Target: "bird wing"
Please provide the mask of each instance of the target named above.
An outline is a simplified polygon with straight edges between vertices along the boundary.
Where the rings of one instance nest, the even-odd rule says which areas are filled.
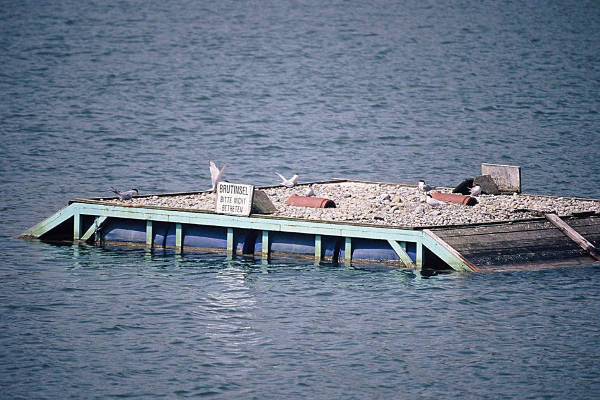
[[[285,177],[283,177],[280,173],[276,172],[275,172],[280,178],[282,181],[282,183],[287,181]]]
[[[300,175],[296,174],[290,179],[290,183],[294,184],[296,183],[299,176]]]

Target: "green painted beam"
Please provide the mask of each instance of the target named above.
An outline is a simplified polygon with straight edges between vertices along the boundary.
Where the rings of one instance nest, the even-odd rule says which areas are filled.
[[[153,224],[151,220],[147,220],[146,223],[146,246],[150,248],[154,247],[153,246],[153,236],[154,238],[153,229]]]
[[[415,265],[416,263],[416,269],[422,269],[424,262],[423,245],[422,241],[418,241],[416,244],[416,260]]]
[[[344,224],[340,223],[319,222],[259,217],[244,217],[207,213],[146,208],[115,206],[101,204],[73,203],[82,214],[123,218],[148,220],[187,224],[226,227],[234,227],[244,229],[249,229],[325,235],[331,236],[403,241],[417,241],[422,235],[421,231],[415,230]]]
[[[398,242],[392,240],[388,240],[388,242],[393,249],[399,257],[403,264],[408,268],[416,268],[416,266],[412,261],[412,260],[406,252],[405,247],[401,246]]]
[[[269,231],[263,230],[262,233],[262,257],[263,261],[268,261],[269,257],[270,257],[269,246]]]
[[[183,232],[182,225],[181,223],[177,223],[175,224],[176,230],[176,242],[175,246],[177,252],[182,253],[183,251]]]
[[[229,227],[227,229],[227,253],[229,256],[233,256],[235,252],[234,245],[234,233],[233,228]]]
[[[423,229],[423,244],[446,263],[453,269],[459,271],[480,271],[477,267],[466,259],[457,251],[436,235],[435,233],[428,229]]]
[[[344,256],[345,256],[344,260],[346,266],[350,266],[352,261],[352,238],[350,237],[346,237],[345,240],[345,252]]]
[[[103,216],[105,217],[96,217],[94,221],[94,222],[84,234],[81,238],[82,241],[87,241],[94,234],[95,234],[102,225],[107,219],[107,217]]]
[[[52,230],[73,216],[74,210],[79,206],[72,204],[63,208],[26,231],[19,236],[21,238],[39,238],[44,234]]]
[[[315,263],[319,263],[321,261],[322,249],[322,244],[321,235],[315,235],[314,240],[315,238]]]
[[[81,227],[81,214],[78,212],[74,212],[73,218],[74,216],[73,233],[73,239],[75,240],[79,240],[81,236],[80,237]]]

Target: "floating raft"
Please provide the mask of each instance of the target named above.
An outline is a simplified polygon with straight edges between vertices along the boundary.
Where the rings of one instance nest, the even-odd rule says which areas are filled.
[[[265,261],[278,256],[297,256],[322,261],[347,264],[384,263],[404,268],[467,271],[486,271],[529,268],[533,266],[549,266],[570,263],[589,262],[599,258],[597,249],[600,245],[600,216],[594,211],[559,217],[551,212],[534,218],[515,218],[509,221],[451,226],[394,226],[390,224],[316,220],[286,216],[253,214],[248,217],[218,214],[210,210],[178,208],[117,202],[113,199],[73,199],[69,205],[23,233],[20,237],[50,241],[81,241],[101,245],[140,245],[150,249],[171,248],[178,252],[221,252],[230,257],[237,255],[260,257]],[[149,198],[203,194],[208,192],[183,193],[139,196]]]

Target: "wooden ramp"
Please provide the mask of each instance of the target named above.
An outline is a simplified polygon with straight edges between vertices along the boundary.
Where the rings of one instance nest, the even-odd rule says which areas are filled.
[[[573,262],[589,262],[594,261],[589,252],[578,243],[569,237],[551,221],[545,218],[535,220],[493,224],[458,227],[435,228],[431,230],[434,234],[480,271],[504,269],[510,266],[521,267],[540,265],[550,266]],[[600,248],[600,216],[593,215],[581,218],[571,217],[561,219],[595,247]]]

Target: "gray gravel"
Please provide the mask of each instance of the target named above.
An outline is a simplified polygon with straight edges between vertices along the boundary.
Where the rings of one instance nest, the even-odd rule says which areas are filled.
[[[439,207],[432,207],[424,202],[424,195],[413,186],[390,184],[355,182],[338,182],[313,185],[316,196],[331,199],[336,203],[336,208],[319,209],[303,207],[286,206],[285,201],[293,194],[304,195],[308,185],[300,185],[293,188],[277,187],[263,189],[269,197],[278,210],[275,216],[313,220],[347,222],[368,224],[413,227],[453,225],[517,220],[539,216],[531,212],[514,212],[518,209],[526,209],[557,213],[562,216],[589,211],[600,213],[600,200],[588,200],[572,198],[517,194],[509,195],[483,195],[476,197],[479,203],[473,207],[449,203]],[[138,197],[128,201],[120,201],[116,199],[104,199],[110,203],[140,206],[150,206],[189,209],[214,210],[216,194],[209,192],[203,192],[198,194]],[[444,192],[451,192],[451,189],[440,189]]]

